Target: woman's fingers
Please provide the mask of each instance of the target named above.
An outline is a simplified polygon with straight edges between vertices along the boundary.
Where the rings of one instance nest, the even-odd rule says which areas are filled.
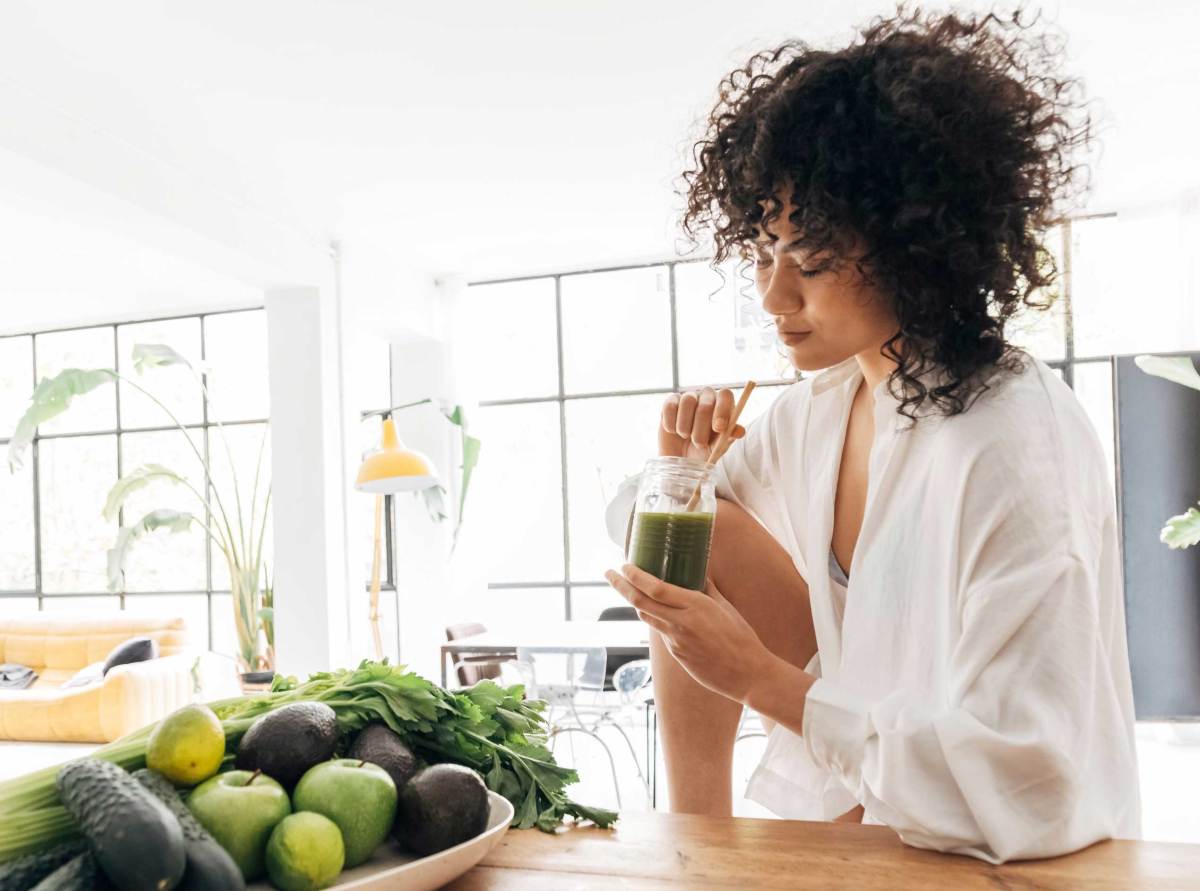
[[[663,430],[670,433],[676,433],[676,423],[679,406],[679,394],[671,394],[665,399],[662,410],[661,421]]]
[[[669,624],[644,611],[638,610],[637,613],[639,619],[648,626],[662,633],[665,637],[669,638],[673,629]]]
[[[650,614],[661,621],[666,622],[670,613],[674,611],[672,607],[665,605],[646,595],[621,574],[610,570],[605,575],[606,579],[615,590],[640,612]]]
[[[679,396],[679,404],[675,428],[677,435],[686,440],[690,440],[698,402],[698,396],[693,392],[685,392]]]
[[[703,448],[707,447],[711,442],[714,429],[713,423],[716,404],[716,392],[711,388],[706,387],[699,391],[697,406],[690,434],[692,443],[698,447]]]
[[[723,388],[716,395],[716,403],[713,415],[713,429],[718,433],[724,432],[728,426],[734,406],[734,398],[731,389]]]

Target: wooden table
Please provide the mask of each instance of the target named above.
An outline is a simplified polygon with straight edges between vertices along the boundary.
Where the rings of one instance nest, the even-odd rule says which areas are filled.
[[[902,844],[891,830],[880,826],[734,818],[714,818],[653,812],[624,814],[613,831],[571,827],[552,837],[537,830],[509,830],[499,845],[481,864],[446,888],[456,891],[556,891],[603,889],[737,889],[741,891],[768,889],[972,889],[1161,889],[1200,889],[1200,845],[1109,840],[1067,857],[994,866],[971,858],[919,850]]]
[[[607,654],[631,658],[649,658],[649,639],[647,626],[639,621],[578,621],[540,622],[534,627],[489,630],[483,633],[446,642],[441,647],[442,687],[447,685],[447,659],[453,662],[465,656],[515,656],[518,648],[544,652],[565,653],[578,653],[601,647],[607,649]]]

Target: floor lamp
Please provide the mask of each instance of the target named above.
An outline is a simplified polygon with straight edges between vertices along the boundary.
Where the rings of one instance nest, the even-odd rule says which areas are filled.
[[[357,490],[375,494],[373,553],[370,594],[370,619],[376,660],[383,660],[383,649],[379,618],[379,603],[381,564],[382,522],[384,495],[421,490],[436,484],[437,478],[432,463],[421,453],[404,447],[397,436],[394,421],[389,414],[382,419],[382,440],[380,448],[367,454],[359,469],[355,484]]]

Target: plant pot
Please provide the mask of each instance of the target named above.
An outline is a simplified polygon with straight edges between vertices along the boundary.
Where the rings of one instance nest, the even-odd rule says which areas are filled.
[[[275,675],[273,670],[246,672],[240,674],[239,678],[243,694],[250,695],[270,691]]]

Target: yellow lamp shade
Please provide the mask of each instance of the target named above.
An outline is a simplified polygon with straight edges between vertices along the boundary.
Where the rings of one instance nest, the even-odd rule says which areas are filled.
[[[374,451],[367,455],[360,466],[355,484],[357,490],[378,494],[390,494],[427,488],[438,483],[436,473],[430,460],[420,452],[405,448],[398,438],[393,419],[387,417],[382,422],[382,444],[379,450]]]

